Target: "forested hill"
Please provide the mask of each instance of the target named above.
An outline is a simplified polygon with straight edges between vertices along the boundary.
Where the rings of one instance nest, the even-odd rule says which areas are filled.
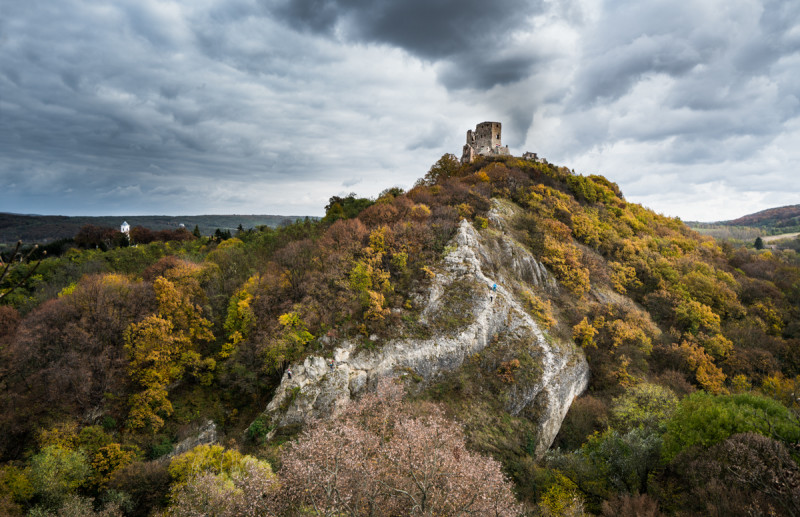
[[[626,201],[618,186],[605,177],[575,175],[565,168],[505,156],[464,165],[445,154],[411,190],[389,189],[375,199],[331,197],[324,218],[237,232],[235,238],[199,238],[110,249],[73,250],[37,263],[14,263],[0,284],[0,515],[464,515],[469,511],[481,515],[800,515],[800,406],[800,261],[793,251],[752,250],[700,236],[681,222]],[[517,300],[554,355],[562,345],[585,355],[592,375],[587,392],[574,400],[551,450],[542,455],[535,450],[545,397],[519,409],[514,403],[543,377],[540,360],[510,322],[453,371],[437,374],[400,368],[394,381],[336,377],[342,348],[376,354],[399,338],[437,343],[473,324],[477,305],[485,307],[492,288],[453,275],[447,291],[437,291],[439,277],[461,268],[455,234],[466,227],[491,249],[523,248],[550,281],[539,284],[521,274],[498,282],[498,295]],[[326,420],[278,427],[262,415],[278,387],[307,360],[319,376],[366,394]],[[298,406],[304,395],[300,388],[284,391],[283,411]],[[201,429],[208,444],[188,450]],[[492,278],[511,274],[499,264]]]
[[[61,239],[72,239],[84,225],[119,228],[124,220],[132,227],[140,226],[153,230],[175,230],[182,224],[190,231],[197,225],[202,235],[211,235],[217,229],[233,231],[241,225],[246,229],[264,225],[273,227],[294,222],[301,216],[255,215],[212,215],[188,216],[55,216],[0,213],[0,246],[13,244],[20,240],[27,244],[44,244]]]
[[[765,210],[752,214],[747,215],[736,219],[719,223],[731,226],[745,226],[756,227],[779,228],[800,227],[800,205],[790,205]]]

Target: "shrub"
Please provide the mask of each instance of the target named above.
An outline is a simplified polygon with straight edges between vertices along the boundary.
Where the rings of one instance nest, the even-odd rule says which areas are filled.
[[[711,395],[705,392],[697,392],[681,400],[672,416],[667,422],[667,431],[664,437],[664,456],[669,461],[683,450],[696,445],[707,447],[720,442],[737,433],[752,432],[788,443],[794,443],[800,440],[800,424],[787,408],[774,400],[747,393],[731,395]]]

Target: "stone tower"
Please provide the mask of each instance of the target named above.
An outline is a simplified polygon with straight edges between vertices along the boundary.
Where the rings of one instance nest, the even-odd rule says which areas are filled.
[[[475,130],[467,130],[466,144],[464,146],[461,161],[463,163],[469,163],[473,161],[477,155],[508,155],[510,154],[507,146],[502,146],[501,137],[501,122],[482,122],[476,126]]]

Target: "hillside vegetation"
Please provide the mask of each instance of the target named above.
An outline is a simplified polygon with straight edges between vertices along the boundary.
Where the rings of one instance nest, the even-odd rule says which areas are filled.
[[[755,251],[701,236],[682,223],[626,201],[616,184],[601,176],[575,176],[567,168],[506,157],[463,165],[445,154],[411,190],[389,189],[375,199],[332,197],[322,220],[239,232],[227,241],[202,238],[111,249],[74,250],[42,261],[22,288],[8,292],[35,264],[15,264],[0,282],[0,498],[0,513],[11,515],[466,515],[739,515],[800,514],[798,389],[800,384],[800,262],[794,251]],[[419,303],[462,220],[484,233],[507,231],[528,248],[558,281],[558,290],[527,290],[527,310],[553,335],[581,345],[592,371],[589,390],[574,402],[551,451],[539,458],[533,448],[531,415],[510,416],[502,402],[526,376],[537,375],[505,335],[446,379],[417,390],[414,375],[405,375],[406,398],[395,383],[381,386],[330,421],[274,432],[260,416],[289,365],[311,354],[326,356],[343,337],[373,348],[397,335],[444,335],[466,324],[464,298],[453,292],[450,309],[428,325],[419,323]],[[216,423],[220,442],[170,457],[172,449],[209,419]],[[517,214],[507,229],[490,224],[489,210],[500,202]]]

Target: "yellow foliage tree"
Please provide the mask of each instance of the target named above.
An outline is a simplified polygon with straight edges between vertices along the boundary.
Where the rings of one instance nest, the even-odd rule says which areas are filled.
[[[95,455],[91,463],[93,474],[92,478],[93,484],[100,489],[104,489],[110,480],[117,471],[134,461],[135,455],[133,451],[123,449],[121,445],[117,443],[112,443],[99,449]]]
[[[211,474],[220,475],[229,478],[233,477],[249,468],[256,467],[269,473],[270,477],[274,476],[268,463],[247,455],[242,454],[235,450],[225,448],[219,445],[200,445],[172,459],[167,469],[173,480],[173,492],[201,474]]]
[[[597,348],[593,338],[598,334],[598,330],[590,323],[585,316],[580,322],[573,327],[572,335],[575,342],[583,348],[592,347]]]
[[[167,397],[167,386],[181,378],[188,366],[195,372],[207,371],[214,368],[214,359],[202,359],[195,349],[200,342],[213,340],[210,322],[202,317],[202,308],[192,302],[192,298],[198,296],[202,291],[194,275],[200,269],[189,266],[180,266],[169,272],[174,282],[162,276],[156,279],[153,286],[158,304],[158,313],[150,316],[138,323],[132,323],[126,330],[124,336],[125,347],[128,357],[128,368],[130,376],[143,389],[129,398],[131,409],[127,424],[130,429],[150,428],[154,433],[163,426],[163,418],[172,414],[172,406]],[[207,381],[209,376],[205,375],[201,380]]]
[[[254,327],[256,322],[256,318],[251,306],[254,296],[255,289],[261,279],[260,275],[256,274],[249,279],[231,298],[229,302],[226,318],[224,325],[228,339],[218,354],[218,357],[222,359],[230,356],[239,344],[247,338]]]
[[[264,359],[265,369],[268,372],[278,371],[288,362],[299,356],[304,350],[307,343],[314,339],[314,336],[309,332],[305,323],[300,316],[299,307],[296,307],[297,310],[281,315],[278,320],[281,327],[280,336],[269,345],[265,351]]]
[[[712,393],[717,394],[726,393],[727,391],[724,386],[726,375],[715,365],[712,357],[706,353],[702,347],[692,341],[684,340],[679,347],[690,368],[694,371],[697,382],[706,390]]]

